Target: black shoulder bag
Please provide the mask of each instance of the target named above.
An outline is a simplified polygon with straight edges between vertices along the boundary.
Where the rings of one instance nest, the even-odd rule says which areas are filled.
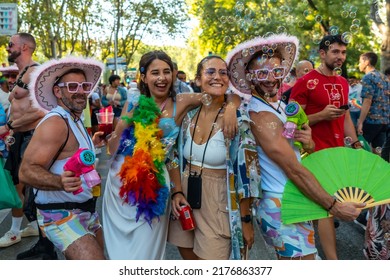
[[[219,115],[225,105],[223,104],[219,110],[216,116],[211,130],[208,137],[203,154],[200,170],[200,174],[197,174],[197,172],[191,172],[191,155],[189,161],[189,170],[188,183],[187,196],[187,200],[190,205],[192,209],[201,209],[202,193],[202,176],[201,178],[202,173],[206,150],[213,131]],[[201,104],[195,123],[191,141],[190,150],[190,155],[192,154],[192,148],[196,129],[199,117],[202,108]]]

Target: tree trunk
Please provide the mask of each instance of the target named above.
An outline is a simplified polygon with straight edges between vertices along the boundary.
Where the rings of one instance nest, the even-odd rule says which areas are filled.
[[[383,40],[381,58],[381,71],[383,71],[389,67],[390,67],[390,28],[389,30],[390,22],[390,0],[386,0],[386,29],[385,27],[384,32],[382,35]]]
[[[371,4],[370,10],[370,16],[371,18],[377,26],[382,36],[381,55],[380,53],[381,58],[381,62],[380,69],[383,72],[386,68],[390,67],[390,32],[389,28],[390,24],[390,0],[386,0],[386,24],[380,17],[378,5],[376,0],[373,0]]]

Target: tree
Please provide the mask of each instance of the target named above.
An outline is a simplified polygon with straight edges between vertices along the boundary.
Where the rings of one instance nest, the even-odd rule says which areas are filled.
[[[74,53],[86,56],[96,56],[103,60],[114,55],[114,36],[118,35],[118,56],[126,57],[126,63],[130,64],[132,57],[139,47],[146,35],[152,36],[157,40],[166,34],[173,36],[182,33],[183,24],[187,19],[186,8],[184,0],[152,0],[135,0],[131,1],[119,0],[36,0],[21,1],[20,8],[21,30],[29,32],[35,36],[40,50],[45,58],[55,58]]]
[[[347,63],[349,69],[356,71],[359,54],[363,51],[368,50],[379,51],[379,43],[374,33],[371,32],[371,22],[368,18],[371,0],[358,0],[348,1],[326,0],[287,0],[283,1],[273,0],[262,1],[258,0],[201,0],[192,2],[192,10],[199,19],[202,31],[200,39],[203,45],[207,46],[211,51],[225,55],[230,49],[239,43],[248,39],[273,33],[287,33],[297,36],[300,42],[300,59],[307,58],[319,63],[317,52],[320,39],[326,34],[341,34],[349,43]]]
[[[113,33],[118,32],[118,56],[126,58],[127,65],[131,63],[134,54],[140,46],[142,40],[147,35],[152,36],[157,42],[164,35],[168,35],[172,37],[182,32],[184,27],[184,23],[188,18],[186,11],[186,6],[184,0],[163,0],[146,1],[140,0],[136,1],[113,0],[109,1],[104,1],[103,5],[110,7],[108,24],[109,30],[114,30],[106,41],[101,41],[102,51],[102,59],[112,56],[114,52],[114,42]]]
[[[40,1],[32,0],[25,0],[20,5],[21,29],[34,35],[38,43],[38,47],[46,58],[56,58],[68,54],[76,53],[91,57],[96,51],[98,47],[93,37],[92,30],[98,30],[100,23],[98,15],[101,8],[98,1],[88,0],[44,0]]]
[[[389,67],[390,67],[390,28],[389,30],[390,22],[390,0],[385,0],[385,7],[386,15],[385,13],[386,20],[386,24],[382,19],[380,11],[379,0],[373,0],[370,6],[370,17],[376,25],[382,37],[381,52],[381,65],[380,69],[383,71]]]

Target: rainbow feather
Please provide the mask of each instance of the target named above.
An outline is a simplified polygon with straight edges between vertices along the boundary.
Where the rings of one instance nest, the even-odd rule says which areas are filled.
[[[138,106],[135,108],[132,120],[135,125],[124,131],[121,137],[120,150],[125,155],[125,159],[118,174],[121,179],[122,185],[118,193],[124,202],[137,207],[136,222],[142,216],[151,225],[153,219],[164,214],[169,193],[169,188],[167,188],[164,173],[165,152],[161,143],[162,131],[158,126],[160,115],[160,111],[153,99],[145,96],[141,95],[139,99]]]

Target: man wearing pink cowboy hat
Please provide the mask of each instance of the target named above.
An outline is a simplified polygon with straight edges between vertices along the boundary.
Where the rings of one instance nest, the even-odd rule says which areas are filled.
[[[103,234],[98,214],[95,209],[96,200],[93,198],[92,189],[87,187],[86,180],[76,176],[73,171],[64,171],[65,164],[81,147],[93,151],[95,142],[99,142],[99,137],[90,138],[80,118],[88,102],[87,97],[99,81],[104,67],[102,63],[93,59],[87,59],[79,57],[67,57],[60,60],[51,60],[36,68],[32,75],[29,86],[31,99],[34,107],[40,108],[48,112],[38,125],[27,149],[20,168],[20,179],[23,183],[33,186],[36,190],[37,218],[39,226],[50,241],[65,255],[66,259],[80,259],[87,260],[105,259],[103,245]]]
[[[275,248],[278,259],[314,259],[317,252],[315,247],[313,226],[311,222],[284,225],[281,220],[281,206],[284,187],[288,179],[292,180],[306,195],[326,209],[332,214],[346,220],[352,220],[360,214],[360,207],[364,207],[364,203],[339,203],[324,190],[311,172],[300,164],[300,152],[292,142],[297,141],[302,142],[304,151],[310,152],[314,151],[314,143],[311,137],[311,131],[309,125],[303,125],[301,130],[296,131],[293,139],[287,139],[282,134],[286,117],[283,103],[277,100],[277,94],[283,80],[289,72],[293,63],[297,56],[298,42],[297,37],[281,34],[263,38],[259,37],[241,44],[232,50],[228,55],[227,61],[231,75],[230,85],[232,90],[238,94],[251,95],[248,108],[252,122],[251,127],[257,143],[261,172],[261,184],[263,191],[263,196],[257,208],[257,218],[266,241]]]

